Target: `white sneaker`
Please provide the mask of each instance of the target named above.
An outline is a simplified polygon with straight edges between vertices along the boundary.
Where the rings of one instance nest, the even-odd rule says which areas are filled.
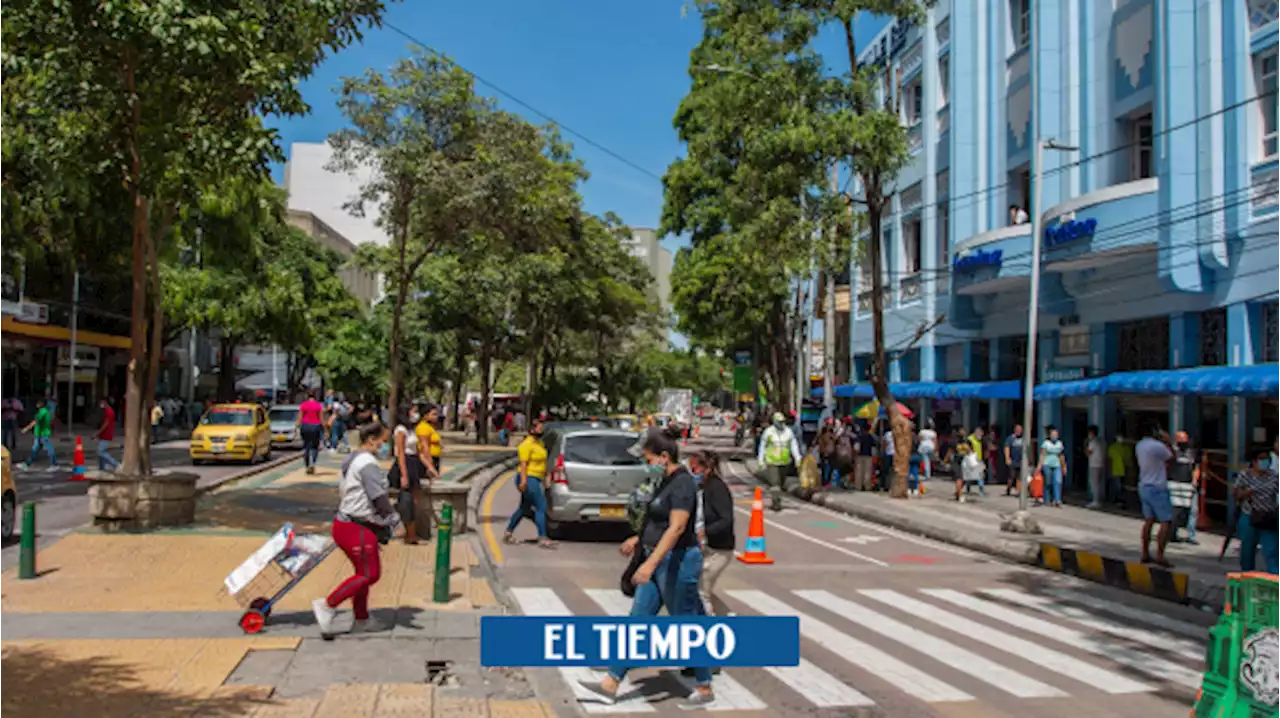
[[[334,617],[336,616],[337,610],[329,606],[326,598],[317,598],[312,603],[312,608],[322,635],[326,637],[332,635],[332,625]]]
[[[22,462],[17,465],[17,469],[24,472],[29,470],[29,466],[26,462]]]

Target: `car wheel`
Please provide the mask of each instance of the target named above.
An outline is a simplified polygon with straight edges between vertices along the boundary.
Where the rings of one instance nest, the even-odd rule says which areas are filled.
[[[271,445],[268,445],[263,456],[263,462],[265,463],[271,459],[272,447]]]
[[[559,540],[565,535],[564,529],[564,525],[559,522],[548,521],[546,527],[548,539]]]
[[[10,492],[4,495],[0,509],[0,537],[5,541],[10,540],[14,533],[16,504],[14,495]]]

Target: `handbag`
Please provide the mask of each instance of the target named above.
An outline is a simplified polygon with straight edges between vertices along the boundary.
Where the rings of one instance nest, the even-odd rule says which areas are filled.
[[[1280,527],[1280,510],[1273,504],[1264,508],[1255,504],[1252,509],[1250,516],[1250,522],[1253,527],[1260,530],[1271,531],[1277,531]]]
[[[637,545],[636,549],[632,554],[629,561],[620,578],[620,589],[623,594],[630,598],[634,598],[637,587],[632,581],[634,575],[638,569],[643,563],[644,559],[644,553],[642,548]]]

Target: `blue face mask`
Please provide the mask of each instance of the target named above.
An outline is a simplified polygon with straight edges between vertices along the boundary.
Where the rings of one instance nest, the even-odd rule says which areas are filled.
[[[1272,463],[1270,459],[1263,459],[1258,462],[1259,468],[1265,470],[1270,469]]]
[[[377,453],[379,459],[384,460],[390,458],[391,454],[391,446],[385,442],[379,446]]]
[[[696,483],[700,485],[703,481],[705,474],[701,473],[693,473],[693,477]]]

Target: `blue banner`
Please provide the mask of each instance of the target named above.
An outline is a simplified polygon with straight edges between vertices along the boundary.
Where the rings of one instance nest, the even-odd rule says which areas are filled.
[[[771,667],[798,666],[800,657],[799,619],[795,617],[691,617],[485,616],[481,618],[481,665],[488,667],[598,667],[618,665],[633,667]]]

